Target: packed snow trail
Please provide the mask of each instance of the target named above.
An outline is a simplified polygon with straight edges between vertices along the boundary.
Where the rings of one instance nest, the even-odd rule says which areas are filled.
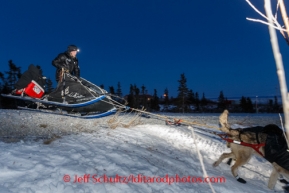
[[[36,140],[25,139],[12,143],[0,142],[1,153],[0,162],[0,190],[6,192],[142,192],[211,192],[210,186],[206,183],[175,182],[184,177],[192,179],[203,179],[203,174],[190,129],[186,126],[168,126],[160,120],[148,119],[143,119],[144,124],[128,128],[121,128],[111,129],[105,124],[108,119],[94,120],[82,120],[56,117],[53,115],[49,116],[36,113],[5,110],[0,112],[1,123],[7,123],[1,126],[1,131],[5,129],[5,133],[12,133],[13,126],[18,130],[28,130],[30,135],[35,130],[39,129],[39,125],[46,124],[46,128],[40,127],[42,135],[56,131],[63,134],[61,138],[57,138],[48,145],[43,144],[44,140]],[[271,170],[270,164],[261,158],[253,157],[248,164],[240,169],[239,175],[248,181],[246,185],[238,183],[232,175],[229,167],[225,162],[215,168],[211,165],[224,151],[228,151],[224,141],[214,136],[196,130],[197,137],[196,142],[201,152],[208,175],[214,178],[221,177],[225,178],[225,182],[212,184],[216,192],[245,192],[249,193],[254,192],[266,193],[273,192],[266,187]],[[208,116],[197,115],[179,117],[186,119],[196,119],[206,121],[217,126],[217,114]],[[109,182],[103,182],[105,176],[115,181]],[[281,191],[281,184],[277,183],[275,190]],[[260,124],[260,120],[274,120],[268,118],[256,118]],[[241,116],[233,119],[242,120],[245,118]],[[51,130],[47,133],[45,129]],[[142,181],[138,180],[139,175]]]

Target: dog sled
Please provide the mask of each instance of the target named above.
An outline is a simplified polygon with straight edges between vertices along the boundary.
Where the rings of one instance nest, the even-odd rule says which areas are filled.
[[[78,78],[68,73],[62,72],[62,80],[58,83],[57,88],[50,93],[45,93],[44,87],[45,81],[43,78],[39,69],[32,65],[30,65],[28,70],[24,73],[15,85],[15,90],[10,94],[0,94],[4,97],[15,99],[24,102],[25,106],[18,106],[19,109],[39,110],[40,111],[60,114],[70,116],[85,118],[97,118],[110,115],[115,113],[119,110],[128,110],[125,99],[110,94],[105,90],[83,78]]]

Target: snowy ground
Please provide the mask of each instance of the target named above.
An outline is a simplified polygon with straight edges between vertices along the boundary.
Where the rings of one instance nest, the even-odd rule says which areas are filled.
[[[195,129],[196,139],[192,138],[192,131],[186,126],[167,126],[163,120],[152,118],[141,118],[141,124],[128,128],[118,127],[112,130],[107,123],[112,117],[90,120],[38,113],[29,111],[7,110],[1,109],[0,114],[0,146],[1,150],[0,163],[0,192],[84,192],[197,192],[203,193],[212,191],[208,183],[195,182],[196,179],[203,180],[203,173],[196,148],[200,149],[208,176],[212,179],[222,177],[226,181],[212,184],[214,191],[219,193],[223,192],[246,193],[256,192],[260,193],[275,192],[266,188],[271,169],[270,164],[261,158],[253,157],[247,165],[239,170],[239,175],[248,181],[245,185],[238,182],[233,178],[229,167],[225,162],[215,168],[211,166],[222,153],[229,150],[220,138],[209,133]],[[242,126],[263,125],[270,123],[280,124],[279,114],[241,114],[237,115],[231,114],[229,118],[229,123]],[[191,122],[196,121],[203,124],[202,128],[218,127],[218,114],[191,114],[183,116],[179,114],[166,114],[165,116],[184,119]],[[278,181],[274,191],[282,192],[281,185]],[[52,137],[53,141],[49,141]]]

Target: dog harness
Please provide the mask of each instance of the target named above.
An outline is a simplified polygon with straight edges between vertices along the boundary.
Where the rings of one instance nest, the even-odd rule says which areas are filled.
[[[220,134],[216,133],[219,137],[226,141],[230,143],[233,143],[249,147],[253,148],[256,152],[257,152],[263,157],[265,156],[258,150],[262,147],[265,146],[265,143],[253,144],[248,143],[241,141],[234,140],[229,138],[230,135],[228,134]]]

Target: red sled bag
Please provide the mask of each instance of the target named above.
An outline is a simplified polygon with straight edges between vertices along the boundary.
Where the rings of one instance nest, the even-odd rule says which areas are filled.
[[[24,91],[25,93],[26,94],[31,97],[34,98],[41,98],[44,94],[44,90],[38,83],[33,80],[32,80],[25,89]]]

